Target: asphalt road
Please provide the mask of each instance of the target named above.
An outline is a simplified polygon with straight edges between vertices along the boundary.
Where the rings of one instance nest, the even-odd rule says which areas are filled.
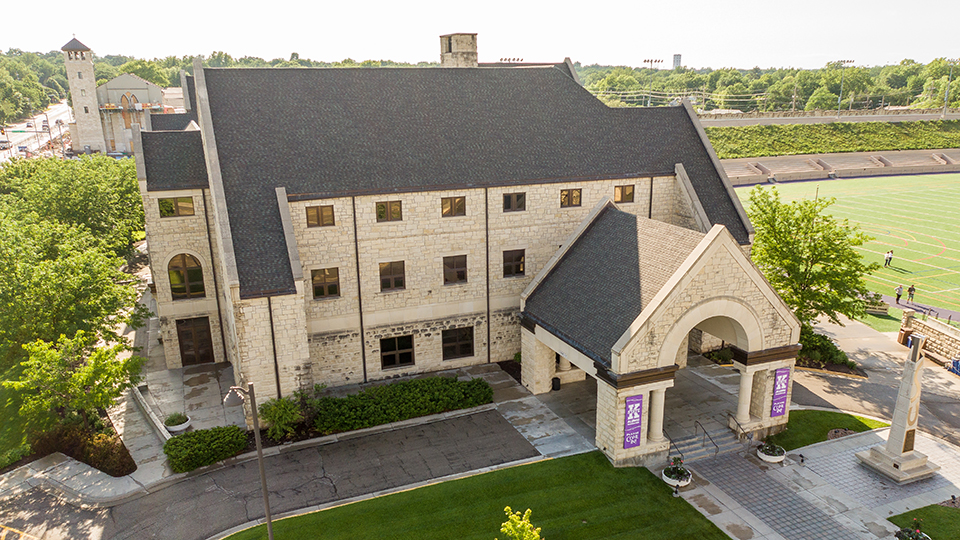
[[[40,113],[31,118],[17,124],[8,125],[7,133],[0,138],[10,140],[13,145],[12,149],[0,150],[0,162],[4,162],[15,156],[23,156],[17,151],[18,146],[27,146],[31,152],[36,151],[41,145],[47,143],[52,136],[59,136],[60,130],[66,133],[67,125],[70,121],[70,109],[65,101],[50,106],[47,110]],[[42,120],[49,120],[50,133],[42,131]],[[63,121],[63,126],[58,126],[55,122],[59,119]],[[32,128],[25,127],[28,122],[33,124]]]
[[[471,415],[272,456],[265,459],[273,516],[290,511],[537,456],[539,452],[495,410]],[[108,509],[79,509],[37,489],[0,502],[0,523],[46,540],[151,538],[173,540],[202,540],[233,527],[264,516],[257,462],[251,461],[241,465],[217,470],[170,486],[156,492]]]

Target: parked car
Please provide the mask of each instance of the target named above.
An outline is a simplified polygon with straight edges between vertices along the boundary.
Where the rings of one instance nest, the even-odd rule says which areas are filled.
[[[0,150],[4,150],[12,148],[12,144],[11,141],[7,140],[0,140]]]
[[[57,119],[55,123],[57,125],[63,125],[64,123],[62,119]]]
[[[27,128],[31,128],[34,127],[32,122],[27,122],[25,127]]]

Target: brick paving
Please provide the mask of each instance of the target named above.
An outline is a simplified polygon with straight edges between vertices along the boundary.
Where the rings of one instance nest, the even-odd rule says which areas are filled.
[[[847,536],[854,537],[854,533],[837,522],[821,510],[764,472],[757,464],[738,454],[728,454],[696,463],[695,471],[714,484],[766,525],[787,539],[824,540]],[[838,529],[846,532],[838,535]]]

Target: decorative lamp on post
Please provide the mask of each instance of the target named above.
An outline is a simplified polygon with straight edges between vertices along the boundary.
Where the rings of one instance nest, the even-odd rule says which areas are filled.
[[[269,540],[274,540],[272,529],[272,523],[263,457],[259,426],[258,413],[253,382],[247,384],[247,391],[239,386],[230,386],[230,392],[224,397],[223,404],[226,406],[235,406],[242,405],[245,400],[244,395],[250,396],[250,403],[252,410],[253,426],[257,452],[260,478],[264,504],[268,537]]]
[[[852,60],[841,60],[837,62],[840,64],[841,74],[841,80],[840,93],[838,97],[838,107],[837,118],[841,117],[840,116],[840,112],[842,99],[843,85],[844,70],[844,66],[849,64],[853,64],[855,62]]]

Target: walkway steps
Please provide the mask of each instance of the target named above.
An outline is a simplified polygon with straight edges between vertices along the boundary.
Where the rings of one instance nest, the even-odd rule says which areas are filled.
[[[702,432],[696,436],[675,440],[670,452],[672,457],[676,447],[682,453],[685,465],[695,461],[744,450],[746,445],[739,440],[732,431],[725,430],[711,433],[709,438],[704,436]],[[712,444],[710,437],[717,445]]]

